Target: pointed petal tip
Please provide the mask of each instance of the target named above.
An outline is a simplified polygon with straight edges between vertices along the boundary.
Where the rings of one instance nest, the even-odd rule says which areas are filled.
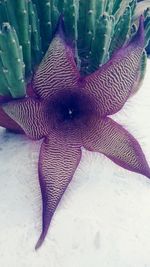
[[[139,19],[139,27],[138,31],[144,35],[144,15],[141,15]]]
[[[146,178],[150,179],[150,169],[148,165],[147,161],[145,157],[145,154],[144,157],[144,161],[142,165],[144,167],[140,170],[137,169],[133,170],[129,170],[132,171],[146,177]]]
[[[142,14],[139,19],[139,26],[136,34],[134,38],[133,39],[134,41],[139,43],[140,45],[144,47],[144,41],[145,37],[144,32],[144,17]]]
[[[142,165],[143,165],[143,167],[140,173],[142,175],[149,179],[150,179],[150,168],[145,156],[144,154],[145,161],[144,159],[144,161]]]
[[[55,35],[59,35],[62,39],[65,39],[65,29],[64,18],[63,14],[61,14],[58,20],[58,22],[54,33],[54,37]]]
[[[38,251],[41,246],[43,242],[44,241],[42,241],[39,239],[35,247],[36,252],[37,251],[37,249]]]
[[[66,29],[64,20],[64,16],[65,15],[61,14],[58,20],[58,22],[54,33],[54,37],[58,35],[64,42],[67,46],[69,46],[73,51],[74,49],[74,44],[73,40],[68,37],[66,33]]]
[[[139,18],[139,20],[140,24],[144,24],[144,15],[142,14]]]
[[[145,176],[149,179],[150,179],[150,168],[149,168],[142,174]]]
[[[42,245],[45,239],[47,231],[46,233],[42,232],[35,246],[35,250],[37,251]]]

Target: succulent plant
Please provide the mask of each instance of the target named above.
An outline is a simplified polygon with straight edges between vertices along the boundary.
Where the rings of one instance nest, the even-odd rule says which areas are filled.
[[[137,29],[137,18],[145,11],[145,30],[146,32],[145,45],[149,51],[150,27],[150,16],[148,7],[150,6],[149,1],[143,1],[137,4],[136,0],[114,0],[110,1],[106,0],[91,0],[87,1],[83,0],[19,0],[0,0],[0,22],[1,26],[0,37],[0,95],[6,96],[10,96],[14,98],[23,97],[26,93],[26,85],[46,51],[52,39],[60,14],[63,14],[65,23],[66,35],[68,40],[75,50],[75,56],[78,67],[83,75],[91,73],[96,70],[100,66],[107,62],[116,50],[130,40],[130,39]],[[141,64],[142,73],[144,73],[145,66],[144,62],[146,57],[144,55]]]
[[[135,90],[139,73],[139,68],[144,46],[144,22],[142,15],[137,33],[127,45],[119,49],[107,63],[92,74],[82,77],[74,60],[74,54],[71,48],[67,43],[63,29],[63,21],[61,17],[58,28],[46,54],[38,68],[32,81],[33,95],[17,100],[12,100],[2,105],[3,109],[13,120],[17,122],[24,131],[28,137],[34,140],[43,139],[40,151],[38,167],[39,179],[41,190],[43,207],[42,218],[42,229],[41,234],[36,246],[36,250],[41,246],[46,236],[50,224],[57,207],[65,191],[68,186],[79,163],[82,155],[81,146],[90,151],[102,153],[114,162],[124,168],[144,175],[150,179],[150,169],[143,152],[137,140],[126,130],[120,125],[111,119],[109,116],[119,111],[125,103],[129,97]]]
[[[147,56],[145,49],[149,44],[150,35],[149,10],[147,1],[144,1],[144,8],[134,0],[88,0],[42,0],[2,0],[0,4],[0,20],[1,25],[0,38],[0,100],[1,104],[0,119],[1,125],[17,131],[24,131],[29,138],[36,140],[43,138],[40,152],[38,169],[43,203],[42,230],[36,249],[40,247],[45,238],[54,213],[67,187],[71,180],[80,160],[82,146],[88,150],[102,153],[117,164],[128,170],[143,174],[150,179],[150,169],[140,145],[134,137],[120,125],[107,116],[111,115],[119,111],[130,96],[137,91],[144,76]]]

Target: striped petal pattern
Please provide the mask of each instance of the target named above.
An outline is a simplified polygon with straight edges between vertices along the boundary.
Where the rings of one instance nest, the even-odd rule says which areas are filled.
[[[139,144],[135,138],[126,130],[120,125],[111,119],[107,117],[104,119],[93,119],[90,126],[87,131],[83,133],[83,146],[88,150],[102,153],[114,162],[122,167],[131,171],[139,173],[144,175],[150,178],[150,169],[147,162],[143,152]]]
[[[17,122],[18,126],[19,124],[26,134],[28,136],[32,139],[36,140],[41,138],[47,135],[48,133],[48,127],[46,117],[43,111],[43,106],[41,102],[37,100],[35,100],[31,98],[25,98],[25,99],[13,101],[3,105],[3,110],[4,110],[6,114],[8,114],[10,118]]]
[[[13,131],[15,133],[23,133],[23,131],[19,125],[14,121],[6,114],[1,106],[0,107],[0,127],[3,127],[10,130],[11,131]],[[3,96],[0,96],[0,104],[2,104],[8,101],[9,100],[11,99],[7,99]]]
[[[33,84],[32,82],[33,89],[39,97],[43,99],[47,99],[51,97],[61,90],[69,89],[78,87],[79,79],[80,76],[75,62],[74,59],[74,55],[72,50],[69,45],[65,42],[63,38],[63,34],[61,29],[60,28],[55,37],[52,41],[48,50],[33,79]]]
[[[13,131],[15,133],[23,133],[23,131],[19,125],[14,121],[6,114],[2,108],[0,108],[0,127],[3,127],[10,130],[11,131]]]
[[[141,17],[139,29],[136,35],[129,44],[118,51],[109,62],[97,71],[87,77],[81,78],[76,66],[73,53],[70,47],[65,43],[61,20],[54,38],[49,48],[32,81],[27,90],[29,97],[21,100],[11,101],[3,105],[4,112],[19,125],[30,138],[35,139],[45,138],[40,149],[39,164],[39,178],[41,189],[43,205],[42,226],[42,232],[36,246],[36,250],[40,247],[44,240],[46,235],[54,213],[66,189],[72,178],[81,158],[81,147],[83,146],[88,150],[102,153],[117,164],[127,169],[144,175],[150,178],[150,169],[140,146],[136,139],[121,126],[106,116],[117,112],[122,107],[130,95],[134,93],[140,79],[139,72],[144,43],[143,18]],[[79,89],[77,95],[74,93]]]
[[[136,35],[133,39],[127,46],[122,48],[113,56],[111,60],[94,73],[86,77],[84,83],[84,91],[91,95],[95,104],[96,108],[101,117],[108,115],[113,114],[119,111],[125,103],[128,98],[132,92],[132,90],[135,90],[135,84],[139,74],[139,70],[144,44],[144,36],[143,17],[141,17],[139,29]]]
[[[52,217],[63,194],[71,180],[78,165],[80,161],[81,155],[81,144],[79,141],[73,142],[68,138],[58,138],[56,134],[55,136],[51,135],[49,139],[45,139],[41,147],[39,162],[39,176],[42,195],[43,205],[43,213],[42,232],[40,237],[37,243],[36,248],[37,249],[41,246],[47,233]]]

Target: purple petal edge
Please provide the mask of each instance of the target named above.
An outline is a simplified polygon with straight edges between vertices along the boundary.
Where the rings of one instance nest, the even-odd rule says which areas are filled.
[[[83,85],[83,89],[93,100],[96,109],[101,117],[105,117],[105,116],[114,114],[120,110],[124,105],[134,90],[135,92],[135,85],[137,81],[139,74],[139,70],[141,63],[141,58],[143,53],[144,45],[144,25],[143,16],[141,16],[140,21],[139,28],[136,34],[130,42],[125,46],[121,48],[116,52],[114,54],[110,60],[99,69],[93,73],[84,78]]]
[[[138,173],[142,175],[143,175],[149,179],[150,179],[150,169],[147,165],[147,168],[143,171],[139,172],[141,171],[137,171],[131,168],[128,168],[130,167],[125,164],[125,163],[123,164],[121,160],[120,162],[120,160],[104,154],[104,155],[116,164],[123,168],[132,172]],[[146,161],[146,158],[145,159]]]
[[[116,122],[109,118],[106,118],[101,120],[96,119],[91,121],[90,129],[83,133],[83,146],[88,150],[98,152],[103,154],[111,160],[120,166],[126,169],[143,175],[150,178],[150,169],[147,162],[144,154],[140,145],[136,139],[126,130],[122,126]]]
[[[39,173],[39,180],[41,189],[43,206],[42,219],[42,231],[38,241],[35,247],[36,250],[41,246],[47,234],[52,218],[59,203],[74,174],[79,163],[81,158],[81,144],[78,143],[73,145],[67,141],[60,140],[63,142],[59,142],[51,136],[51,140],[45,140],[42,145],[41,148],[38,167]]]

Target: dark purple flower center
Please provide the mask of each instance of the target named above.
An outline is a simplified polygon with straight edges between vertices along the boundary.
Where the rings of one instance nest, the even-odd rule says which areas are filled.
[[[83,103],[81,96],[76,93],[74,93],[72,94],[62,95],[62,96],[55,100],[54,106],[55,112],[57,117],[60,121],[65,122],[67,121],[70,122],[76,119],[78,119],[83,116],[84,111],[84,107],[82,105],[82,101]]]
[[[66,91],[67,92],[60,93],[57,95],[55,97],[52,102],[52,108],[54,116],[57,122],[57,123],[72,124],[80,120],[81,121],[85,118],[87,118],[90,112],[91,108],[91,106],[89,98],[88,99],[86,95],[83,95],[79,90],[78,92]]]

